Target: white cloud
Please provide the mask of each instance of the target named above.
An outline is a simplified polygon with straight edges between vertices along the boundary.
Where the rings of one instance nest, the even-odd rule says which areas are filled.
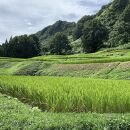
[[[1,16],[0,23],[0,41],[4,41],[7,37],[8,38],[12,35],[18,35],[25,34],[34,33],[40,30],[46,26],[53,23],[58,20],[76,21],[81,17],[84,15],[92,14],[96,12],[100,9],[101,6],[109,2],[111,0],[50,0],[52,1],[46,0],[1,0],[0,3],[0,18]]]

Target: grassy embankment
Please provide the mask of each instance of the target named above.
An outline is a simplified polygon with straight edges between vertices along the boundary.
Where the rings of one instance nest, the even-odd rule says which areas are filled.
[[[74,55],[58,56],[44,56],[36,57],[28,59],[24,59],[6,58],[0,58],[0,75],[33,75],[52,76],[61,76],[80,77],[98,78],[113,79],[129,79],[130,77],[130,50],[126,49],[127,50],[110,50],[100,51],[96,53],[90,54],[78,54]]]
[[[36,107],[32,108],[20,102],[16,99],[14,99],[8,96],[4,96],[0,95],[0,130],[105,130],[103,129],[110,130],[128,130],[130,126],[129,124],[130,120],[130,115],[128,114],[100,114],[92,113],[94,114],[88,113],[82,113],[78,114],[74,113],[44,113],[42,112],[37,108]]]

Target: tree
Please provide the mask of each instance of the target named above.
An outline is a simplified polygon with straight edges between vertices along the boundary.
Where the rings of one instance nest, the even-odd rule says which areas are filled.
[[[9,41],[10,42],[6,41],[5,44],[3,44],[5,56],[9,57],[24,58],[28,58],[39,55],[40,53],[40,46],[39,39],[34,35],[26,36],[28,35],[24,35],[20,36],[17,36],[13,38],[11,37]]]
[[[124,20],[122,21],[130,23],[130,1],[128,5],[127,3],[127,5],[120,17],[120,20]]]
[[[71,49],[70,43],[66,35],[62,33],[57,33],[57,35],[56,33],[54,37],[51,41],[50,50],[51,54],[55,54],[60,55],[65,54],[69,51],[71,51],[72,47]]]
[[[2,45],[0,45],[0,56],[4,56],[4,49]]]
[[[110,47],[115,47],[122,44],[128,43],[130,39],[130,24],[126,22],[122,21],[117,21],[115,25],[113,26],[113,30],[111,31],[109,35],[109,39],[108,42]]]
[[[113,11],[117,11],[122,10],[128,5],[129,0],[114,0],[112,6]]]
[[[34,56],[38,56],[40,54],[41,50],[41,44],[40,46],[39,38],[37,36],[33,34],[34,35],[31,35],[29,36],[30,42],[33,46],[32,51],[33,49],[33,54]]]
[[[84,52],[88,53],[92,53],[96,51],[102,47],[103,45],[103,40],[105,40],[107,35],[107,29],[97,20],[91,20],[93,21],[88,21],[85,25],[85,27],[83,33],[82,40],[83,48]]]
[[[3,56],[9,57],[8,56],[8,50],[7,52],[8,48],[7,50],[8,45],[8,41],[7,38],[4,44],[2,44],[3,52]],[[11,36],[10,40],[12,38]]]
[[[78,21],[73,33],[73,38],[76,40],[80,38],[83,34],[83,32],[84,24],[88,21],[92,20],[95,16],[93,15],[91,16],[85,16],[83,17]]]

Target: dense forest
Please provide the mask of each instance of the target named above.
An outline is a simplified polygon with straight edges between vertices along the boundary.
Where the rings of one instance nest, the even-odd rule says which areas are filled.
[[[85,53],[92,53],[97,51],[102,48],[107,48],[116,47],[123,44],[127,44],[130,40],[130,0],[114,0],[114,1],[102,7],[102,8],[97,14],[90,16],[85,16],[80,19],[77,23],[71,22],[62,21],[58,21],[54,24],[43,29],[35,34],[29,36],[25,35],[21,36],[11,37],[9,41],[6,40],[4,44],[0,46],[0,56],[13,57],[27,58],[40,55],[49,54],[71,54],[84,52]]]

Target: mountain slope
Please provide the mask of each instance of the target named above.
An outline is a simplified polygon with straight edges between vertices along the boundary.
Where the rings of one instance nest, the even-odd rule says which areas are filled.
[[[97,12],[96,19],[99,19],[102,23],[103,24],[107,26],[111,31],[113,26],[116,22],[117,21],[118,21],[120,16],[121,16],[126,7],[127,7],[129,0],[114,0],[113,2],[107,5],[102,7],[102,8],[99,12],[98,14]]]
[[[102,13],[97,15],[96,19],[99,19],[102,23],[103,24],[108,28],[108,32],[109,32],[107,44],[111,47],[114,47],[119,45],[120,44],[128,43],[129,40],[130,42],[130,30],[129,32],[130,26],[130,1],[128,0],[114,0],[113,2],[106,6],[107,7]]]
[[[62,32],[69,36],[70,35],[72,35],[74,28],[76,24],[73,22],[71,22],[61,21],[60,20],[58,21],[52,25],[51,25],[36,33],[36,34],[39,38],[42,45],[44,45],[44,47],[48,46],[48,43],[51,38],[58,32]]]
[[[58,21],[54,24],[50,26],[49,26],[38,32],[36,34],[39,38],[41,43],[43,46],[43,48],[48,48],[50,39],[58,32],[62,32],[66,34],[70,39],[73,49],[73,50],[75,53],[80,52],[82,52],[81,45],[81,40],[86,23],[87,22],[89,21],[90,22],[95,19],[99,20],[107,29],[108,31],[108,36],[105,42],[103,43],[108,47],[114,47],[118,46],[122,44],[128,43],[130,40],[130,0],[114,0],[114,1],[110,3],[107,5],[103,6],[101,10],[96,14],[91,16],[85,16],[80,19],[77,23],[71,22],[62,21]],[[76,41],[80,41],[79,43]],[[73,38],[72,36],[73,34]]]
[[[114,0],[113,2],[109,3],[109,4],[102,7],[102,8],[96,15],[92,16],[85,16],[79,20],[76,26],[76,28],[74,32],[74,34],[79,34],[76,36],[76,40],[77,39],[83,36],[82,35],[82,34],[85,27],[85,23],[88,21],[92,22],[91,21],[91,20],[96,19],[98,20],[107,28],[108,32],[108,37],[106,41],[105,40],[105,44],[109,46],[110,47],[114,47],[119,45],[122,44],[128,43],[130,40],[130,7],[130,0]]]

